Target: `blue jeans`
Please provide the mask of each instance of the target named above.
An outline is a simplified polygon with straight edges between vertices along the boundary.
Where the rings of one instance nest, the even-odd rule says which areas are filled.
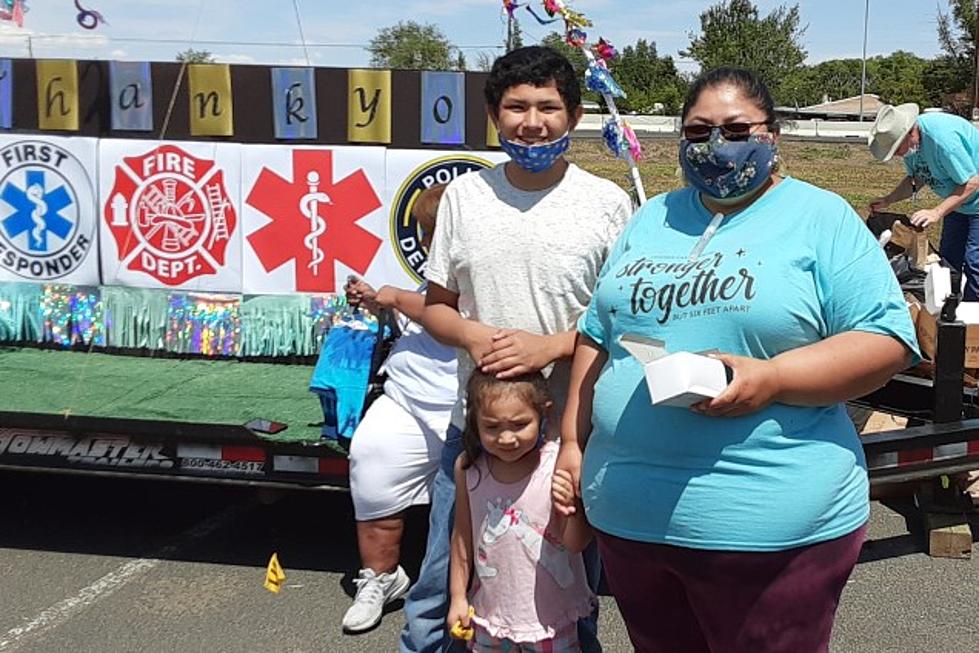
[[[940,246],[941,256],[954,268],[962,273],[966,281],[964,292],[964,301],[979,301],[979,216],[954,212],[949,214],[944,218]]]
[[[455,653],[465,651],[464,643],[450,638],[445,628],[449,600],[448,583],[450,539],[454,517],[455,490],[454,479],[454,464],[462,450],[461,431],[450,425],[441,459],[441,465],[433,482],[426,553],[416,583],[411,587],[404,604],[406,623],[400,637],[399,653]],[[602,649],[597,639],[597,608],[593,615],[578,622],[578,633],[583,653],[601,653]],[[586,549],[584,560],[590,586],[596,590],[601,572],[596,541]]]

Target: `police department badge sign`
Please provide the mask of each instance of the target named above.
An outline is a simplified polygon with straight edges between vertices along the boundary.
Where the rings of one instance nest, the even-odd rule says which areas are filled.
[[[97,140],[83,138],[24,138],[0,136],[0,280],[67,283],[92,286],[99,283],[95,194],[92,181],[96,167]]]
[[[423,191],[435,185],[448,183],[461,175],[491,167],[496,163],[507,158],[496,152],[461,153],[421,151],[389,151],[387,177],[389,186],[401,180],[400,186],[390,201],[390,243],[399,265],[414,283],[423,282],[428,253],[421,243],[421,235],[417,222],[411,214],[414,203]]]
[[[237,292],[241,289],[240,240],[236,202],[239,179],[238,152],[223,151],[229,146],[175,143],[146,145],[102,142],[102,185],[103,275],[107,283],[117,282],[132,285]]]

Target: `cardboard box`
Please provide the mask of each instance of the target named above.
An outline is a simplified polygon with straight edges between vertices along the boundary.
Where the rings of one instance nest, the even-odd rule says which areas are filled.
[[[716,397],[727,387],[729,371],[720,360],[699,353],[679,352],[668,354],[662,341],[631,334],[623,334],[618,342],[643,365],[652,404],[686,408],[702,400]]]
[[[969,323],[976,311],[979,311],[979,303],[969,303],[960,304],[960,309],[957,313],[957,318],[967,321],[964,368],[979,368],[979,323]],[[918,310],[915,325],[919,346],[923,354],[934,361],[937,344],[937,317],[926,310]]]

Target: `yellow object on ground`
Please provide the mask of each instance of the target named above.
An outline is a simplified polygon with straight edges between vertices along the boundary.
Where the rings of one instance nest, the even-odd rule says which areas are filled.
[[[277,553],[273,553],[268,564],[264,585],[264,588],[274,593],[279,593],[286,577],[277,557]]]

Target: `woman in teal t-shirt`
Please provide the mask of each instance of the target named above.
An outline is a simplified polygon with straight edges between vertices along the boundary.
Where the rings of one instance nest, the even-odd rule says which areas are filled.
[[[857,435],[840,402],[874,390],[917,357],[915,334],[900,290],[880,247],[849,205],[836,195],[777,173],[777,125],[769,92],[752,73],[737,68],[708,71],[693,85],[684,106],[680,162],[690,187],[650,199],[629,223],[606,262],[588,310],[580,320],[558,466],[579,479],[584,510],[597,535],[608,580],[637,651],[826,651],[839,595],[858,557],[869,512],[867,468]],[[734,377],[724,393],[686,409],[651,404],[641,365],[624,350],[619,339],[626,332],[663,340],[668,352],[716,349]]]

